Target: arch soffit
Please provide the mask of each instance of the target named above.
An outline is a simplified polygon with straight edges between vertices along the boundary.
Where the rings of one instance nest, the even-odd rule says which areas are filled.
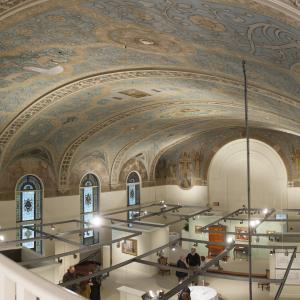
[[[282,173],[280,176],[280,170],[278,169],[284,170],[286,180],[291,180],[291,170],[289,165],[285,157],[282,153],[276,150],[274,142],[272,143],[267,139],[260,137],[261,138],[256,137],[256,138],[251,137],[250,140],[254,143],[258,144],[266,148],[269,153],[276,159],[279,164],[274,165],[274,160],[272,160],[262,152],[258,149],[254,149],[254,152],[259,155],[262,155],[272,166],[277,173],[278,177],[282,177]],[[221,158],[216,156],[218,152],[226,147],[234,146],[233,142],[237,144],[244,139],[242,138],[234,138],[222,143],[217,146],[217,150],[210,154],[210,158],[207,162],[207,167],[205,171],[205,177],[207,181],[209,179],[209,175],[210,169],[215,160]],[[224,166],[237,152],[235,152],[228,157],[224,160],[222,160],[222,169]],[[245,151],[239,148],[238,151],[239,152],[243,152]],[[250,146],[251,147],[251,143]]]

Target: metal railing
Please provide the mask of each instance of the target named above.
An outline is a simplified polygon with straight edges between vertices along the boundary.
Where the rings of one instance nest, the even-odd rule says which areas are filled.
[[[8,258],[1,254],[0,255],[0,300],[70,300],[81,300],[86,299],[71,291],[56,285],[50,282],[27,270]]]

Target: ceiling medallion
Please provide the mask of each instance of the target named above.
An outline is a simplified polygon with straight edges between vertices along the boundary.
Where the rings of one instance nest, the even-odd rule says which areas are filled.
[[[137,41],[142,44],[148,46],[157,44],[152,40],[143,38],[138,38]]]

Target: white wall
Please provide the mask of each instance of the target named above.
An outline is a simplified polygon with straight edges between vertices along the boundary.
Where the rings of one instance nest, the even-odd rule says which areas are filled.
[[[246,143],[245,139],[241,139],[229,143],[221,148],[215,155],[209,168],[208,178],[209,188],[209,199],[210,203],[215,201],[219,202],[221,208],[230,210],[238,208],[247,203],[247,188],[246,165]],[[287,173],[284,164],[276,151],[266,144],[260,141],[254,140],[250,140],[250,156],[251,190],[251,197],[252,207],[286,208],[288,206],[287,195]]]
[[[137,255],[143,254],[149,251],[169,242],[169,227],[161,228],[150,232],[145,232],[141,235],[133,238],[133,239],[137,240]],[[122,253],[122,241],[119,248],[117,243],[113,244],[112,249],[112,261],[113,265],[117,264],[124,261],[134,258],[134,256],[128,254]],[[124,268],[128,271],[132,272],[136,272],[147,273],[149,276],[158,272],[157,268],[147,266],[142,264],[136,263],[131,263],[130,265]],[[112,230],[112,235],[113,239],[117,238],[124,237],[124,232],[116,230]],[[150,256],[145,258],[146,260],[158,262],[157,261],[158,258],[155,252],[154,254]]]
[[[196,205],[205,207],[207,205],[208,199],[208,187],[206,186],[195,186],[190,189],[185,190],[176,185],[169,185],[161,187],[165,189],[165,198],[163,198],[167,203],[178,204],[192,205]]]

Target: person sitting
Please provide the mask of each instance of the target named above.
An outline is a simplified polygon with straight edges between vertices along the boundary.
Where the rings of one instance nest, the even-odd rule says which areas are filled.
[[[69,267],[67,271],[64,275],[62,281],[64,283],[68,282],[69,281],[77,279],[77,276],[75,266],[74,267],[73,265]],[[66,287],[72,291],[77,292],[78,292],[78,283],[77,285],[76,283]]]
[[[191,292],[188,286],[184,287],[178,294],[178,300],[191,300]],[[180,284],[183,282],[181,281],[178,283]]]
[[[160,254],[158,260],[158,262],[161,266],[162,265],[168,266],[168,258],[163,256],[164,255]],[[159,273],[163,275],[167,273],[170,275],[170,268],[166,268],[164,267],[159,269]]]
[[[179,260],[177,262],[176,267],[181,268],[187,269],[187,266],[185,260],[185,256],[180,256]],[[181,282],[182,281],[187,277],[188,273],[183,272],[179,271],[176,271],[176,277],[178,278],[178,282]]]

